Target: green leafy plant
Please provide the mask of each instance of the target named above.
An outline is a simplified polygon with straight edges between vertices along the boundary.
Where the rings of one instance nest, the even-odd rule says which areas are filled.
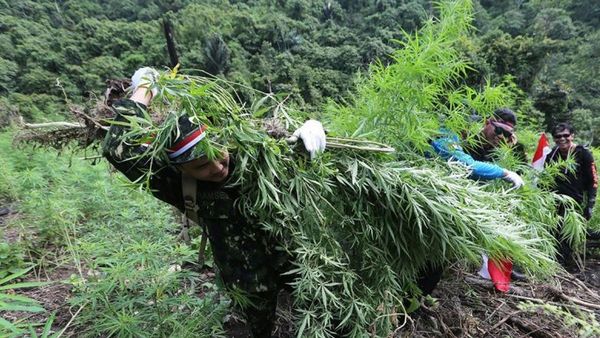
[[[343,327],[355,338],[367,335],[385,336],[395,328],[395,319],[404,298],[418,294],[415,281],[421,270],[430,265],[441,266],[456,260],[478,263],[482,251],[494,258],[510,258],[538,277],[548,276],[556,269],[553,233],[559,220],[555,212],[555,196],[530,186],[520,191],[507,191],[501,182],[485,185],[466,179],[470,172],[462,166],[423,157],[430,139],[436,136],[442,124],[456,132],[469,128],[467,116],[472,106],[486,113],[511,98],[510,90],[489,85],[481,93],[460,85],[460,79],[468,66],[454,49],[455,42],[466,34],[470,20],[471,2],[451,1],[439,5],[441,19],[429,21],[421,31],[413,36],[408,35],[389,66],[375,65],[370,75],[361,82],[355,99],[346,106],[338,105],[328,112],[332,134],[358,137],[393,145],[398,152],[393,154],[345,148],[332,149],[313,162],[284,141],[268,137],[257,121],[250,119],[254,112],[238,104],[222,80],[183,75],[172,72],[161,77],[157,85],[158,97],[149,108],[146,119],[130,119],[130,135],[141,143],[153,134],[155,140],[143,156],[153,158],[158,169],[178,115],[185,114],[208,126],[209,142],[201,143],[209,158],[217,157],[220,150],[227,149],[236,158],[236,168],[228,184],[239,187],[241,196],[236,203],[243,214],[283,240],[284,246],[294,258],[294,306],[299,336],[326,337]],[[582,238],[581,218],[569,216],[573,238]],[[293,125],[298,112],[288,111],[269,114]],[[150,114],[163,117],[161,124],[151,123]],[[279,108],[283,105],[276,102],[273,107]]]
[[[70,301],[81,309],[73,322],[81,334],[90,336],[107,335],[131,336],[148,335],[165,336],[172,334],[179,336],[222,336],[221,322],[229,302],[212,288],[197,281],[197,275],[180,268],[186,264],[197,260],[197,250],[177,243],[175,235],[180,225],[172,209],[143,192],[132,190],[120,176],[112,176],[104,163],[93,166],[79,159],[83,154],[67,147],[61,157],[56,152],[22,147],[15,152],[10,143],[11,133],[1,133],[0,148],[5,155],[1,159],[10,165],[4,175],[12,177],[13,200],[19,204],[19,216],[8,225],[22,237],[19,247],[2,245],[0,253],[11,255],[8,260],[0,260],[0,266],[5,267],[17,252],[29,253],[22,257],[45,262],[44,269],[68,265],[76,269],[69,281],[73,287]],[[43,325],[32,323],[11,323],[20,332],[14,336],[51,336],[52,317]],[[6,335],[13,331],[7,328]]]
[[[27,288],[42,286],[48,284],[43,282],[17,282],[18,279],[30,271],[32,267],[24,269],[21,269],[1,279],[0,280],[0,312],[14,311],[18,311],[35,313],[44,312],[45,310],[37,301],[32,299],[15,293],[16,290]],[[0,318],[0,334],[17,337],[28,331],[25,330],[27,326],[23,323],[18,322],[10,322],[3,318]]]
[[[204,288],[196,284],[197,274],[181,269],[182,262],[196,260],[196,251],[184,246],[175,246],[165,241],[154,241],[138,240],[118,248],[114,248],[95,261],[96,266],[77,286],[77,297],[73,300],[74,304],[85,307],[78,319],[79,323],[95,323],[86,327],[81,333],[85,336],[96,336],[103,333],[111,336],[134,337],[141,336],[145,332],[151,332],[157,336],[165,336],[177,332],[184,336],[201,336],[220,335],[220,323],[227,303],[211,290],[207,290],[202,299],[194,295]],[[186,321],[192,316],[198,317],[193,321]]]
[[[5,278],[7,275],[15,273],[24,267],[24,250],[20,245],[16,244],[12,244],[4,241],[0,243],[0,278]],[[0,230],[0,238],[3,238],[3,234]]]
[[[346,148],[331,150],[312,163],[283,141],[269,138],[252,116],[271,115],[293,126],[304,113],[286,109],[275,95],[267,95],[269,115],[252,103],[246,107],[230,90],[233,85],[221,79],[186,76],[172,72],[161,77],[157,86],[159,94],[143,119],[129,119],[132,138],[142,143],[154,140],[145,155],[157,160],[149,176],[165,158],[164,149],[172,137],[175,123],[181,113],[207,124],[210,141],[201,143],[210,158],[215,158],[224,147],[236,155],[237,164],[231,184],[239,187],[243,196],[237,201],[241,212],[284,240],[285,248],[295,257],[294,306],[299,336],[325,337],[339,327],[349,330],[354,337],[387,335],[396,325],[394,318],[402,308],[403,299],[418,294],[414,282],[420,270],[429,264],[440,266],[457,259],[477,262],[481,252],[488,252],[493,258],[511,258],[539,277],[549,275],[555,267],[552,232],[559,220],[554,212],[556,197],[530,186],[519,192],[507,191],[501,183],[483,185],[467,180],[468,172],[464,167],[422,157],[441,126],[456,132],[474,129],[466,118],[473,108],[484,115],[514,99],[508,84],[493,86],[489,80],[481,90],[462,86],[462,78],[470,66],[455,49],[458,41],[468,37],[471,18],[471,1],[449,1],[438,5],[439,19],[429,19],[421,32],[400,35],[399,49],[392,54],[393,64],[378,63],[360,80],[354,100],[330,106],[324,114],[332,134],[356,137],[392,145],[399,151],[393,155]],[[79,271],[76,304],[87,304],[78,322],[90,336],[107,335],[137,336],[142,331],[163,334],[173,331],[196,334],[218,331],[218,313],[208,316],[207,332],[199,329],[205,321],[195,321],[191,327],[178,325],[183,317],[210,312],[216,306],[192,296],[191,290],[183,287],[193,276],[169,271],[168,267],[190,257],[189,248],[175,253],[172,239],[160,237],[174,225],[153,200],[135,195],[129,190],[111,190],[98,177],[107,178],[98,171],[80,165],[73,170],[83,191],[96,191],[91,197],[67,189],[68,200],[46,201],[44,194],[47,186],[60,182],[72,182],[66,173],[53,176],[52,160],[42,156],[22,157],[15,167],[23,171],[20,195],[31,189],[31,202],[23,207],[49,231],[59,230],[46,238],[60,234],[58,244],[68,243],[73,259],[86,261],[91,272]],[[308,75],[303,78],[305,87],[333,93],[336,89],[328,84],[335,76],[326,71],[321,82]],[[291,67],[290,53],[277,59],[284,73],[310,69],[300,62]],[[581,238],[581,219],[568,215],[572,238]],[[92,21],[84,24],[108,36],[102,24]],[[251,48],[275,52],[273,46],[257,44]],[[153,123],[151,114],[156,114],[163,123]],[[261,93],[244,88],[250,97]],[[68,205],[62,215],[58,214],[64,203]],[[135,207],[135,203],[144,203],[147,209]],[[254,82],[270,82],[270,76]],[[525,170],[527,178],[535,174]]]

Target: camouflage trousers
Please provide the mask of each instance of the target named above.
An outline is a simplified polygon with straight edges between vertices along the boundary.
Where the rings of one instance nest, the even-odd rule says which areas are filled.
[[[288,275],[282,277],[282,273],[291,270],[290,257],[281,247],[279,241],[266,231],[258,224],[248,222],[239,218],[236,210],[233,206],[233,200],[221,191],[199,193],[198,205],[200,209],[201,221],[206,228],[214,259],[224,285],[234,301],[240,306],[253,333],[254,337],[270,337],[270,333],[274,323],[278,292],[284,288],[288,288],[293,277]]]

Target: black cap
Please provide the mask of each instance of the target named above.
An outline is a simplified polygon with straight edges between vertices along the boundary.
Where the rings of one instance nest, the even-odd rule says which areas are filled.
[[[493,117],[498,120],[498,121],[511,126],[511,127],[515,127],[517,123],[516,119],[516,115],[511,109],[507,108],[500,108],[496,110],[495,110],[493,114]]]
[[[199,158],[205,155],[204,151],[198,145],[199,142],[206,137],[206,127],[192,122],[187,116],[183,116],[178,119],[177,125],[173,133],[173,143],[168,147],[167,152],[169,159],[172,164],[182,164]]]

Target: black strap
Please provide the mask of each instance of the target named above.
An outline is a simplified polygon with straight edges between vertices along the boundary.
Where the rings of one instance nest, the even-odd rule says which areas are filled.
[[[199,220],[198,213],[199,208],[197,204],[197,183],[196,179],[182,173],[182,189],[185,212],[186,217],[191,220],[197,224],[200,224]]]

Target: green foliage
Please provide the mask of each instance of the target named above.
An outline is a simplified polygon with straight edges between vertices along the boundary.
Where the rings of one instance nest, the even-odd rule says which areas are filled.
[[[403,297],[416,291],[413,284],[419,271],[431,262],[437,266],[456,259],[478,260],[480,252],[485,251],[496,257],[511,257],[536,273],[543,275],[553,270],[551,258],[554,252],[549,227],[533,221],[536,216],[525,217],[530,209],[539,205],[521,206],[510,201],[519,196],[485,191],[473,182],[465,180],[465,171],[449,175],[444,169],[426,169],[426,161],[398,162],[390,158],[352,152],[336,152],[311,165],[302,157],[293,156],[285,143],[276,141],[257,131],[257,127],[236,117],[240,112],[226,92],[216,90],[215,82],[198,88],[198,77],[162,77],[162,96],[153,108],[161,112],[176,107],[208,123],[213,140],[222,140],[235,155],[237,166],[232,180],[243,189],[239,203],[242,212],[286,240],[287,249],[294,253],[297,277],[294,283],[299,332],[301,336],[326,336],[332,329],[332,321],[339,317],[354,336],[365,335],[369,326],[381,335],[394,329],[389,315],[398,311]],[[160,152],[162,135],[169,135],[173,126],[167,125],[154,130],[157,142],[150,151]],[[191,109],[220,96],[221,108],[204,111]],[[147,132],[132,124],[136,132]],[[164,100],[169,100],[169,106],[162,107]]]
[[[45,285],[47,283],[33,282],[20,282],[18,279],[27,273],[31,268],[19,269],[6,276],[0,278],[0,312],[17,311],[37,313],[46,311],[37,301],[27,297],[15,294],[15,290],[26,288],[37,287]],[[10,322],[4,318],[0,318],[0,334],[3,336],[18,337],[28,331],[24,330],[27,326],[25,324],[17,322]]]
[[[541,86],[536,88],[535,107],[544,113],[546,130],[551,130],[554,125],[560,122],[567,122],[571,120],[572,114],[569,110],[570,101],[571,99],[570,94],[571,90],[565,83],[558,81],[556,81],[547,86]]]
[[[221,37],[217,35],[214,35],[207,40],[206,45],[204,52],[205,53],[204,58],[206,62],[203,68],[208,73],[213,75],[224,74],[229,70],[230,66],[230,53],[229,49]]]
[[[545,44],[530,37],[520,35],[513,37],[500,31],[493,31],[483,36],[481,55],[492,68],[493,74],[509,74],[515,77],[517,84],[523,89],[527,91],[532,87],[535,79],[535,74],[540,71],[542,64],[542,60],[546,52]]]
[[[472,108],[489,114],[493,108],[514,99],[510,84],[495,86],[487,85],[481,93],[459,84],[468,66],[455,48],[455,42],[466,34],[470,19],[470,2],[457,0],[440,6],[440,20],[428,22],[419,34],[408,35],[389,66],[375,65],[368,78],[360,79],[356,98],[346,106],[339,104],[329,110],[333,133],[360,136],[393,144],[399,152],[393,155],[345,150],[332,150],[313,162],[296,153],[284,142],[267,137],[254,122],[243,117],[255,115],[261,104],[252,105],[249,110],[240,106],[222,86],[223,80],[167,73],[158,80],[159,93],[149,110],[166,121],[157,126],[147,120],[130,119],[131,135],[141,141],[150,133],[156,136],[146,155],[156,159],[163,157],[178,114],[186,114],[208,125],[209,141],[200,144],[211,159],[219,155],[219,150],[226,148],[236,157],[236,169],[229,184],[242,189],[238,204],[242,213],[282,239],[294,258],[294,280],[295,311],[299,336],[324,337],[332,335],[335,322],[356,337],[368,335],[384,336],[393,331],[393,315],[403,311],[402,299],[419,293],[414,283],[418,273],[428,265],[443,266],[458,259],[478,263],[481,252],[487,252],[494,258],[510,258],[539,278],[556,271],[554,233],[560,220],[555,211],[557,196],[529,186],[518,192],[504,191],[501,183],[482,185],[467,179],[468,173],[464,167],[426,159],[422,155],[430,138],[435,136],[441,123],[456,131],[468,128],[466,117]],[[582,218],[576,214],[572,203],[565,219],[564,236],[576,245],[581,243],[584,235]],[[284,106],[271,95],[260,101],[272,109],[272,116],[288,119],[298,113],[280,109]],[[529,181],[533,181],[534,172],[524,168]],[[516,166],[514,161],[505,164]]]
[[[22,264],[21,253],[26,252],[30,258],[42,257],[45,261],[69,261],[77,270],[69,282],[74,286],[72,305],[82,307],[75,324],[80,326],[79,332],[86,336],[110,335],[129,336],[149,335],[154,336],[208,336],[221,334],[221,321],[228,304],[210,285],[197,284],[198,275],[182,270],[181,266],[196,259],[197,252],[189,247],[176,244],[175,235],[178,227],[172,210],[145,193],[123,186],[124,178],[110,176],[105,164],[93,166],[78,159],[83,153],[71,153],[68,148],[64,157],[52,152],[31,149],[24,146],[17,149],[11,147],[12,134],[5,132],[0,135],[0,149],[4,155],[0,160],[0,167],[3,173],[0,183],[0,196],[19,204],[19,217],[12,220],[7,227],[20,230],[24,240],[18,245],[0,246],[0,271],[13,271]],[[0,289],[0,302],[3,296]],[[27,325],[18,328],[27,329]]]
[[[146,1],[143,9],[136,1],[41,1],[0,2],[0,76],[1,114],[16,109],[28,119],[48,119],[65,110],[61,89],[55,86],[57,78],[72,101],[79,101],[90,93],[102,91],[104,78],[129,75],[142,64],[160,68],[167,60],[159,20],[165,11],[174,11],[176,37],[183,68],[202,68],[245,85],[235,100],[217,83],[196,77],[165,77],[160,85],[162,99],[152,108],[167,115],[163,129],[137,124],[139,137],[155,131],[160,145],[153,149],[158,156],[175,118],[167,108],[197,116],[212,127],[209,132],[223,137],[207,148],[213,157],[222,146],[236,152],[241,163],[234,175],[244,194],[239,206],[245,214],[287,239],[286,245],[296,256],[296,314],[301,336],[327,336],[337,319],[356,336],[389,334],[404,297],[415,292],[414,282],[417,271],[430,261],[438,265],[461,258],[475,262],[483,250],[495,257],[510,257],[540,277],[553,271],[553,233],[560,220],[554,212],[558,197],[529,186],[518,192],[506,192],[501,182],[483,187],[467,180],[464,168],[421,158],[429,140],[442,125],[454,131],[475,130],[466,120],[473,110],[487,117],[500,104],[516,108],[523,125],[541,126],[538,110],[545,114],[546,125],[562,116],[573,117],[584,138],[591,137],[600,105],[595,88],[599,88],[597,16],[587,2],[555,1],[476,1],[477,25],[484,37],[473,36],[469,1],[444,2],[438,9],[440,21],[426,19],[431,6],[424,1],[322,1],[241,1]],[[53,153],[11,151],[7,134],[0,138],[1,157],[0,197],[20,201],[25,216],[14,225],[32,232],[29,248],[64,247],[80,271],[71,281],[76,285],[76,304],[83,307],[78,323],[88,336],[135,336],[143,332],[153,335],[197,336],[218,334],[224,304],[207,285],[199,287],[210,297],[196,298],[189,273],[168,269],[192,258],[190,248],[174,246],[173,237],[164,234],[175,227],[170,211],[148,196],[114,185],[102,164],[93,168],[74,158],[70,167]],[[288,104],[309,105],[308,112],[294,112],[295,117],[308,115],[327,99],[333,99],[324,113],[332,134],[358,136],[395,145],[404,162],[388,156],[342,150],[332,152],[313,164],[293,153],[285,143],[267,138],[256,125],[239,117],[258,113],[257,105],[244,110],[238,104],[255,102],[263,96],[252,87],[270,93],[267,111],[276,116],[287,116],[281,101],[289,93]],[[572,211],[566,216],[563,235],[576,244],[582,241],[582,220]],[[516,162],[502,149],[499,162],[514,170]],[[534,145],[534,135],[520,130],[519,137]],[[528,182],[537,174],[523,168]],[[540,176],[540,187],[552,178]],[[553,86],[559,79],[564,85],[556,90]],[[353,79],[356,71],[362,74],[356,83]]]
[[[46,70],[38,68],[33,68],[29,70],[19,78],[19,85],[21,92],[25,94],[29,94],[41,92],[46,92],[52,89],[54,84],[56,80],[55,74]]]
[[[485,118],[489,116],[496,108],[504,106],[520,106],[522,110],[519,115],[531,124],[540,125],[540,117],[532,113],[531,103],[520,88],[516,86],[511,77],[505,77],[502,82],[494,84],[489,80],[482,81],[478,88],[473,88],[463,85],[465,74],[471,76],[472,68],[465,52],[470,43],[463,38],[470,30],[470,17],[462,15],[461,19],[450,19],[448,24],[442,21],[438,24],[430,22],[415,36],[407,35],[397,51],[392,55],[395,62],[387,66],[380,64],[372,67],[370,77],[363,83],[359,82],[355,100],[348,107],[332,104],[327,114],[331,118],[334,131],[356,136],[363,134],[368,138],[394,145],[402,156],[410,156],[415,148],[422,153],[429,150],[429,140],[437,133],[441,126],[458,133],[471,129],[473,136],[478,130],[479,126],[471,124],[470,114],[476,113]],[[469,4],[463,8],[452,8],[451,4],[441,10],[449,16],[469,10]]]
[[[546,131],[556,121],[574,118],[576,126],[588,134],[593,133],[593,128],[589,128],[589,121],[596,119],[599,106],[593,90],[598,79],[597,54],[591,51],[597,49],[598,21],[593,17],[597,7],[586,1],[559,1],[503,2],[479,1],[482,6],[481,19],[477,21],[477,27],[482,29],[481,54],[485,55],[485,61],[478,60],[475,68],[482,70],[484,76],[488,74],[501,75],[511,74],[516,78],[516,82],[534,101],[535,105],[545,116]],[[562,89],[568,89],[561,102],[553,102],[556,93],[553,89],[559,82]],[[575,116],[571,113],[578,109],[590,109],[589,117]],[[595,144],[599,141],[585,136]]]
[[[36,2],[27,1],[17,6],[3,5],[2,27],[0,31],[0,55],[5,72],[0,74],[0,96],[9,91],[26,94],[39,93],[63,96],[54,86],[55,78],[60,78],[71,100],[78,103],[93,92],[101,92],[105,79],[130,75],[136,68],[147,65],[159,68],[168,63],[160,20],[166,15],[172,19],[182,68],[203,70],[213,74],[222,74],[232,80],[243,82],[263,91],[293,95],[288,100],[302,105],[307,104],[314,109],[327,98],[341,99],[353,85],[351,78],[355,72],[365,70],[369,64],[379,59],[387,61],[392,50],[392,39],[403,38],[400,29],[413,32],[425,21],[429,6],[423,1],[412,1],[398,5],[388,1],[354,3],[350,6],[313,0],[289,1],[278,7],[270,0],[254,1],[251,6],[244,2],[212,1],[145,1],[143,6],[134,1],[121,2],[88,0],[76,2],[43,0]],[[55,112],[51,106],[43,112]],[[241,95],[241,99],[252,99]]]
[[[568,14],[565,10],[557,8],[545,8],[538,13],[535,18],[533,23],[532,28],[535,33],[551,39],[567,40],[575,35],[576,29],[572,22],[572,21]]]
[[[3,240],[0,244],[0,278],[5,278],[7,275],[15,273],[19,271],[24,267],[24,250],[19,243],[11,243]],[[0,230],[0,238],[4,238],[4,233]]]
[[[413,35],[406,33],[404,42],[398,41],[400,48],[392,55],[394,62],[387,67],[380,63],[371,67],[370,76],[359,85],[353,105],[348,107],[333,107],[330,113],[334,130],[350,132],[354,135],[366,134],[379,141],[393,145],[401,154],[416,148],[421,151],[429,148],[428,141],[440,128],[440,124],[447,110],[462,104],[457,98],[446,96],[447,89],[452,87],[466,71],[469,67],[454,45],[461,35],[466,34],[470,26],[470,2],[451,2],[441,8],[443,19],[436,25],[432,20],[428,22],[419,34]],[[457,123],[459,119],[451,117],[449,123]],[[446,107],[447,102],[451,107]],[[461,127],[466,127],[464,122]]]
[[[85,238],[82,242],[83,255],[93,254],[102,256],[93,261],[88,274],[73,280],[77,288],[78,297],[73,300],[74,304],[84,306],[85,310],[79,320],[83,323],[94,323],[81,333],[85,336],[95,336],[104,334],[127,337],[137,337],[143,332],[153,332],[152,336],[212,336],[221,332],[220,323],[228,302],[221,299],[212,287],[203,285],[195,285],[199,275],[181,270],[181,263],[195,260],[197,252],[185,247],[173,246],[171,238],[162,240],[157,238],[128,240],[120,243],[114,238],[111,246],[107,240],[99,245],[92,242],[92,238]],[[203,292],[203,299],[196,296],[197,292]],[[128,233],[133,229],[124,229],[118,232]]]
[[[104,84],[106,79],[125,77],[122,72],[123,66],[119,59],[111,56],[99,56],[87,61],[85,65],[82,69],[82,78],[85,88],[101,88]]]
[[[580,108],[572,110],[572,117],[571,122],[576,131],[577,142],[582,144],[586,144],[588,145],[594,142],[596,133],[600,131],[597,126],[600,124],[600,121],[598,117],[594,117],[594,114],[589,109]]]
[[[0,57],[0,92],[7,92],[12,89],[10,85],[16,77],[17,71],[17,64],[9,60],[4,59]]]

